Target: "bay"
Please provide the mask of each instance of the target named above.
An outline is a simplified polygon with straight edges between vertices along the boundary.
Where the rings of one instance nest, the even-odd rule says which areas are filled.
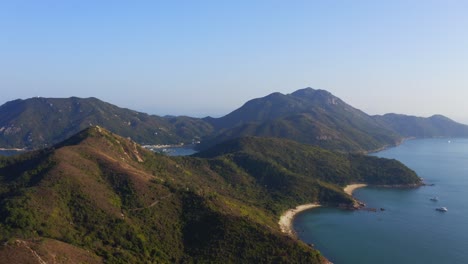
[[[189,156],[198,152],[194,149],[190,147],[166,147],[168,148],[153,149],[152,151],[164,154],[170,156]]]
[[[0,156],[10,156],[17,155],[23,153],[24,153],[24,151],[10,150],[0,150]]]
[[[198,152],[194,149],[190,147],[166,147],[168,148],[155,149],[152,151],[165,154],[169,156],[188,156],[196,153]],[[17,155],[23,153],[24,153],[24,151],[6,150],[0,150],[0,156],[10,156]]]
[[[332,208],[321,208],[305,212],[295,217],[294,226],[300,239],[308,243],[313,243],[317,249],[335,264],[352,263],[468,263],[468,139],[423,139],[407,141],[399,146],[372,155],[381,157],[398,159],[423,177],[425,182],[435,186],[425,186],[415,189],[363,188],[355,191],[354,196],[371,207],[385,209],[385,211],[370,212],[366,211],[349,211]],[[443,213],[434,209],[443,205],[450,211]],[[435,202],[429,199],[435,196],[439,197],[439,201]]]

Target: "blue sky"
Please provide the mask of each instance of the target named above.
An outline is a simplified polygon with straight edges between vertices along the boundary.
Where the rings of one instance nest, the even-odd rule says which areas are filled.
[[[371,114],[393,112],[424,116],[442,114],[468,124],[468,113],[465,102],[468,98],[468,1],[278,1],[273,0],[265,1],[85,1],[25,1],[0,1],[0,104],[13,99],[37,96],[48,97],[96,97],[117,105],[150,113],[201,116],[209,115],[221,116],[240,106],[247,100],[274,92],[290,93],[300,88],[309,87],[328,90],[352,105]]]

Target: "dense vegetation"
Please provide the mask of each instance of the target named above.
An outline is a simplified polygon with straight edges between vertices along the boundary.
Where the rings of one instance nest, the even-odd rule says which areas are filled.
[[[363,112],[354,108],[326,91],[306,88],[287,95],[276,93],[264,97],[251,100],[238,109],[223,117],[215,119],[209,118],[204,119],[214,126],[218,132],[205,139],[200,148],[206,148],[229,139],[247,136],[255,136],[285,138],[302,143],[319,146],[327,149],[348,152],[366,152],[397,144],[404,138],[413,137],[448,137],[453,136],[468,137],[468,126],[457,123],[443,116],[435,116],[427,118],[399,115],[370,116]]]
[[[219,119],[205,119],[222,132],[206,140],[203,147],[222,142],[226,140],[243,136],[256,136],[285,138],[308,144],[317,145],[328,149],[355,152],[372,150],[398,143],[400,139],[399,135],[374,121],[372,117],[359,110],[354,108],[326,91],[306,88],[287,95],[275,93],[265,97],[252,100],[248,102],[242,107]]]
[[[366,182],[376,185],[391,185],[397,182],[404,184],[414,184],[420,181],[419,177],[411,170],[398,161],[358,154],[345,154],[331,151],[320,148],[282,139],[248,137],[225,142],[213,148],[197,154],[196,156],[208,158],[228,158],[248,172],[258,170],[257,176],[268,175],[269,184],[273,184],[270,180],[280,178],[280,173],[287,173],[288,177],[283,177],[289,181],[297,177],[302,177],[296,183],[302,183],[306,180],[317,180],[341,186],[357,182]],[[278,188],[284,188],[285,182],[278,182]],[[261,162],[266,166],[257,166]],[[272,169],[270,171],[264,167]]]
[[[387,114],[382,116],[374,116],[375,119],[384,126],[388,127],[397,132],[404,137],[414,137],[418,138],[437,137],[468,137],[468,126],[454,122],[454,121],[446,117],[439,115],[435,115],[428,118],[394,114]]]
[[[185,117],[176,117],[166,118],[117,107],[117,106],[101,101],[95,98],[88,98],[84,99],[75,97],[69,98],[33,98],[25,100],[15,100],[0,106],[0,148],[31,148],[36,149],[58,143],[86,128],[93,125],[98,125],[106,128],[113,132],[125,137],[129,137],[141,144],[168,144],[191,143],[194,139],[199,140],[200,137],[210,133],[212,129],[210,125],[200,119]]]
[[[390,114],[382,116],[371,116],[347,104],[327,91],[305,88],[290,94],[273,93],[265,97],[251,100],[238,109],[220,118],[165,117],[155,116],[117,107],[94,98],[83,99],[74,97],[65,99],[39,98],[12,101],[0,106],[0,148],[31,148],[36,149],[55,144],[92,125],[98,125],[122,136],[131,138],[140,144],[173,144],[197,142],[201,140],[202,144],[198,145],[199,149],[206,149],[227,140],[247,136],[255,136],[285,138],[306,144],[319,146],[323,148],[345,152],[366,152],[397,144],[404,138],[413,137],[468,137],[468,126],[457,123],[443,116],[434,116],[427,118]]]
[[[31,248],[37,249],[36,253],[45,258],[55,255],[78,261],[118,263],[196,263],[200,262],[229,263],[320,263],[324,260],[316,250],[281,233],[277,225],[278,217],[284,210],[305,202],[320,202],[326,204],[352,204],[352,199],[342,191],[342,186],[350,182],[365,181],[377,184],[403,184],[418,183],[420,178],[399,162],[356,155],[346,155],[279,139],[246,138],[230,141],[201,153],[196,157],[169,157],[146,151],[135,143],[94,126],[51,148],[0,159],[0,241],[6,242],[0,249],[0,257],[26,256]],[[49,245],[63,243],[57,249]]]

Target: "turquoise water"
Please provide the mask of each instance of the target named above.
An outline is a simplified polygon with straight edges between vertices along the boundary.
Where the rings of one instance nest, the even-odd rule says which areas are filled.
[[[430,139],[408,141],[397,147],[374,154],[375,156],[398,159],[422,176],[426,183],[435,185],[411,189],[362,188],[355,191],[354,195],[370,207],[385,208],[385,211],[370,212],[366,211],[349,211],[332,208],[321,208],[305,212],[297,216],[294,222],[294,227],[300,239],[308,243],[312,243],[329,259],[335,264],[352,263],[360,264],[373,263],[468,263],[468,139]],[[449,208],[447,213],[435,211],[435,208],[443,206]],[[435,196],[439,197],[439,201],[435,202],[429,199]]]

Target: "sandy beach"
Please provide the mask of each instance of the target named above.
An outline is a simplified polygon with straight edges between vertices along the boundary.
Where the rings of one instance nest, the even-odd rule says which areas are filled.
[[[359,188],[362,188],[367,186],[367,184],[351,184],[349,185],[348,185],[344,188],[344,192],[348,194],[348,195],[352,195],[353,191]]]
[[[300,205],[293,209],[288,210],[284,213],[282,214],[278,223],[282,232],[294,237],[295,235],[292,225],[293,220],[296,214],[297,214],[303,211],[318,207],[320,207],[320,204],[314,203],[310,203],[312,204],[308,204]]]
[[[0,151],[25,151],[25,150],[23,147],[22,149],[18,148],[0,148]]]

